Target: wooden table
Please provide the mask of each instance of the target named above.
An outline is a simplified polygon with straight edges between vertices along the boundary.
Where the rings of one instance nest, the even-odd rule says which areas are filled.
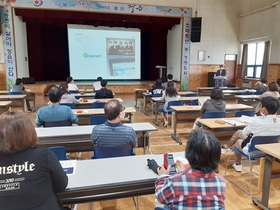
[[[143,92],[144,104],[144,111],[143,109],[144,114],[149,115],[149,113],[147,111],[147,104],[153,99],[155,99],[154,101],[156,102],[157,100],[162,102],[163,101],[161,97],[153,98],[152,98],[152,94],[151,92],[147,93],[148,92]],[[193,94],[196,92],[186,91],[178,91],[178,94],[181,96],[183,96],[187,94]],[[191,100],[191,98],[194,98],[192,97],[180,97],[183,98],[187,98]]]
[[[199,96],[204,95],[210,95],[211,91],[214,87],[197,87],[197,93]],[[226,90],[241,90],[240,87],[220,87],[221,89]]]
[[[270,188],[271,176],[272,162],[276,159],[280,159],[280,143],[277,143],[273,144],[266,144],[256,145],[256,148],[266,153],[264,170],[264,174],[262,192],[262,200],[260,200],[255,197],[252,198],[252,201],[257,205],[263,209],[267,209],[265,210],[271,209],[268,207],[269,197]]]
[[[0,109],[3,109],[4,111],[7,110],[7,107],[9,111],[11,111],[11,107],[9,105],[13,102],[11,101],[0,101]]]
[[[95,125],[86,125],[82,126],[73,126],[51,127],[41,127],[35,128],[39,141],[39,146],[45,147],[58,146],[64,146],[68,152],[74,152],[93,151],[93,146],[91,142],[91,138],[92,130]],[[144,137],[143,147],[144,153],[145,154],[147,147],[150,154],[151,153],[150,146],[150,132],[158,130],[152,124],[147,122],[141,123],[130,123],[124,124],[133,128],[135,132],[139,132],[142,134],[137,138]]]
[[[164,102],[163,98],[159,97],[154,97],[150,99],[155,103],[155,105],[154,115],[153,123],[157,125],[158,127],[159,125],[159,124],[157,120],[158,108],[158,107],[160,103],[164,103]],[[178,100],[183,101],[190,102],[196,100],[200,101],[198,102],[203,104],[206,100],[210,98],[211,97],[205,96],[196,96],[192,97],[180,97],[180,99]],[[185,107],[187,107],[186,105]],[[193,107],[195,107],[194,105]],[[201,107],[200,105],[199,107]],[[199,109],[200,111],[200,108]]]
[[[105,102],[105,103],[109,101],[110,100],[114,99],[119,101],[121,103],[124,101],[120,98],[107,98],[105,99],[87,99],[87,100],[86,102],[82,101],[80,103],[76,104],[77,109],[79,107],[83,108],[82,107],[84,108],[85,107],[91,107],[91,104],[97,101],[101,102]]]
[[[180,144],[182,143],[180,139],[177,135],[176,133],[177,127],[177,117],[178,113],[185,113],[190,114],[190,113],[194,114],[195,113],[199,113],[201,109],[201,106],[171,106],[172,110],[172,115],[173,121],[172,126],[173,124],[173,134],[170,136]],[[229,112],[242,110],[253,109],[253,107],[251,106],[246,105],[242,104],[226,104],[226,112]],[[218,119],[216,118],[213,119],[199,119],[200,124],[201,123],[200,120],[206,120],[201,122],[205,123],[204,122],[207,124],[204,126],[208,127],[207,125],[211,126],[209,128],[213,130],[213,125],[217,125],[218,124],[214,121]],[[210,121],[208,125],[208,120]]]
[[[0,95],[0,101],[15,100],[22,100],[22,103],[23,111],[26,111],[26,95],[22,95],[24,94],[20,95]]]
[[[255,104],[256,100],[259,100],[259,96],[261,95],[255,95],[251,94],[253,95],[234,95],[235,99],[236,99],[236,103],[242,103],[245,99],[246,101],[247,102],[254,102]]]
[[[91,92],[92,93],[72,93],[70,94],[76,97],[74,98],[94,98],[95,97],[95,93]]]
[[[75,115],[79,117],[80,116],[87,116],[103,114],[105,113],[104,110],[104,108],[93,108],[95,109],[91,108],[93,109],[72,109],[72,110]],[[125,111],[126,115],[127,113],[129,117],[129,122],[131,123],[132,112],[133,113],[137,112],[136,111],[133,107],[125,107],[124,113]]]

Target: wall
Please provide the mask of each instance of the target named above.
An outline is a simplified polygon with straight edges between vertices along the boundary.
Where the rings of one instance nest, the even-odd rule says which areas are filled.
[[[173,73],[173,79],[176,81],[180,81],[180,71],[179,71],[181,68],[181,52],[182,48],[181,44],[182,43],[177,40],[182,40],[182,20],[180,25],[176,25],[171,29],[173,30],[169,30],[167,37],[167,74],[171,73],[172,75]]]
[[[270,1],[251,0],[242,2],[240,10],[242,15],[247,13],[247,15],[240,17],[240,27],[239,36],[240,41],[244,41],[267,40],[271,40],[272,43],[271,48],[270,64],[280,64],[280,27],[279,23],[280,19],[280,4],[278,4],[274,7],[261,11],[251,14],[248,14],[253,11],[259,9],[261,9],[274,3],[280,3],[279,0],[277,1],[274,0]]]
[[[19,78],[25,77],[29,77],[29,72],[28,61],[24,59],[28,59],[27,41],[26,32],[26,25],[23,21],[22,23],[21,17],[15,16],[14,15],[15,32],[16,36],[15,37],[16,57],[17,69],[17,77],[21,77]]]

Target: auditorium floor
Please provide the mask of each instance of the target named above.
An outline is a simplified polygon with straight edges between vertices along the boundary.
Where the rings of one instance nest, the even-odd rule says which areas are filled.
[[[172,130],[170,126],[168,128],[164,128],[161,123],[156,132],[152,132],[151,139],[151,149],[153,154],[162,154],[168,152],[185,151],[186,142],[191,131],[193,121],[186,121],[178,124],[178,133],[183,143],[181,146],[170,137]],[[227,185],[226,192],[226,209],[231,210],[240,209],[245,210],[258,209],[251,201],[252,196],[261,197],[261,189],[258,189],[256,185],[257,181],[257,175],[253,182],[253,195],[248,195],[226,180]],[[97,210],[131,210],[135,209],[133,199],[131,198],[124,199],[120,199],[113,201],[95,202],[92,209]],[[269,204],[272,209],[280,209],[280,204],[279,200],[280,194],[280,179],[273,179],[271,183],[271,188]],[[132,118],[132,122],[152,122],[153,116],[146,116],[143,112],[143,99],[138,101],[139,108]],[[139,202],[140,210],[153,210],[155,205],[154,199],[154,195],[149,195],[145,196],[139,196]],[[124,106],[129,107],[133,107],[135,104],[134,94],[118,94],[114,97],[122,98],[124,101]],[[49,99],[40,94],[36,94],[36,105],[37,109],[42,106],[46,105]],[[229,158],[230,152],[225,155],[222,155],[219,167],[219,173],[223,175],[227,159]],[[238,178],[239,177],[239,181],[244,184],[248,183],[246,176],[240,177],[240,173],[234,172]],[[89,204],[79,204],[77,208],[79,210],[89,210]],[[27,113],[31,120],[34,124],[36,113]],[[139,155],[143,154],[142,148],[136,149],[136,154]],[[82,155],[82,159],[87,159],[90,155],[86,153]],[[259,167],[258,165],[254,167],[254,171],[258,172]],[[221,140],[222,144],[226,140]],[[112,205],[115,201],[116,206]],[[248,170],[248,166],[244,170]],[[13,109],[18,111],[18,108]],[[160,115],[158,119],[161,119]]]

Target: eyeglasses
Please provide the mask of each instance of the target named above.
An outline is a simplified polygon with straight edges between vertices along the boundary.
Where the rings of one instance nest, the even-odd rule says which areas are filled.
[[[122,113],[125,109],[125,107],[122,107],[121,111]]]

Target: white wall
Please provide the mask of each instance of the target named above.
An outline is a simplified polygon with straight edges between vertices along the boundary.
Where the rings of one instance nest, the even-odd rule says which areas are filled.
[[[29,77],[29,68],[28,61],[26,60],[28,57],[27,42],[26,29],[26,25],[23,21],[22,23],[21,17],[15,16],[14,15],[15,35],[15,43],[16,51],[15,49],[16,63],[17,73],[17,77],[21,78],[24,77]]]
[[[273,3],[280,3],[280,2],[275,0],[270,1],[266,0],[267,1],[255,0],[249,0],[242,2],[240,9],[240,14],[245,16],[240,17],[240,25],[239,38],[241,42],[247,42],[262,41],[271,40],[271,45],[270,64],[279,64],[280,62],[280,18],[280,4],[278,4],[274,7],[266,8]],[[261,11],[255,11],[257,10],[263,10]]]
[[[170,30],[168,31],[167,40],[167,74],[171,73],[172,75],[173,73],[173,79],[177,81],[180,81],[181,58],[182,46],[181,42],[182,38],[182,20],[180,24],[173,26],[172,30]]]

